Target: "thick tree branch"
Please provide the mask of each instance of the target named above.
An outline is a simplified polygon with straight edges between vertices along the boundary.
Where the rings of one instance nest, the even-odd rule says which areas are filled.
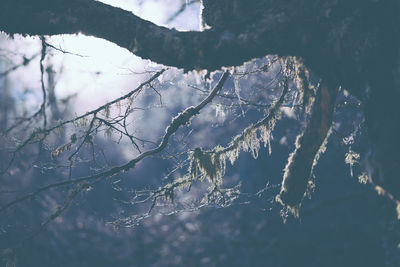
[[[6,0],[0,2],[0,30],[10,34],[43,35],[74,34],[79,33],[104,39],[114,43],[145,59],[149,59],[160,64],[191,70],[196,68],[214,70],[226,66],[237,65],[256,57],[260,57],[269,54],[286,54],[293,52],[289,47],[296,47],[293,24],[287,22],[288,17],[266,10],[268,24],[261,21],[259,25],[253,25],[251,30],[238,34],[225,31],[183,32],[159,26],[135,16],[133,13],[92,0],[39,0],[35,1],[27,0]],[[294,37],[289,40],[290,35]]]
[[[280,194],[278,200],[284,205],[294,207],[300,203],[306,191],[308,185],[308,181],[312,180],[312,174],[313,168],[321,154],[325,149],[325,142],[328,137],[332,122],[338,88],[334,87],[325,81],[322,81],[313,105],[311,116],[306,128],[297,138],[295,151],[291,154],[286,165]]]
[[[234,23],[217,26],[213,29],[202,32],[183,32],[159,26],[142,19],[130,12],[92,0],[2,0],[0,4],[0,29],[8,34],[41,35],[75,34],[79,33],[104,39],[123,47],[140,57],[162,64],[187,70],[200,69],[216,70],[224,66],[239,65],[248,60],[270,54],[297,56],[302,57],[305,63],[322,78],[334,81],[350,90],[355,95],[360,97],[373,74],[371,66],[382,57],[392,62],[397,53],[400,40],[399,19],[397,15],[400,10],[400,3],[396,0],[379,1],[367,0],[286,0],[265,0],[261,6],[262,14],[253,18],[251,14],[244,18],[232,18]]]

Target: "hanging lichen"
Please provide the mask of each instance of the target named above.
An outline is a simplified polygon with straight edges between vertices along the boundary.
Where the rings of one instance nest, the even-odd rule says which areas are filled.
[[[311,108],[314,101],[317,90],[313,83],[310,82],[311,78],[311,75],[309,71],[305,66],[301,60],[294,57],[293,60],[292,58],[295,71],[295,78],[294,80],[298,89],[299,95],[298,100],[294,104],[302,106],[305,113],[308,114],[311,112]]]
[[[359,162],[360,158],[360,154],[355,152],[351,150],[350,150],[346,153],[345,158],[345,163],[350,165],[350,174],[352,178],[353,176],[353,166]]]
[[[396,204],[396,208],[397,216],[398,220],[400,220],[400,201],[395,198],[392,194],[387,191],[382,187],[376,184],[375,189],[378,195],[382,196],[386,196],[388,198]]]
[[[271,155],[271,144],[272,132],[276,124],[276,119],[279,118],[279,110],[288,91],[288,84],[286,79],[281,97],[274,103],[268,115],[258,122],[249,126],[240,134],[234,137],[227,147],[216,146],[213,150],[208,151],[204,151],[200,148],[197,148],[189,154],[189,180],[202,180],[207,179],[212,186],[211,192],[215,192],[222,193],[220,187],[223,181],[222,179],[226,168],[226,161],[229,160],[230,164],[233,165],[238,157],[241,151],[250,152],[255,159],[257,157],[263,143],[264,148],[268,148],[268,151]]]
[[[208,179],[210,183],[216,186],[220,186],[222,183],[222,178],[225,168],[225,162],[221,160],[221,158],[218,153],[204,151],[199,148],[197,148],[191,153],[190,158],[191,160],[189,169],[190,171],[190,176],[193,181],[198,179],[202,181],[206,178]],[[215,149],[218,150],[218,147]]]
[[[359,176],[358,177],[358,181],[363,184],[367,184],[367,183],[370,179],[369,175],[365,172],[364,172]]]
[[[165,198],[173,198],[173,189],[183,186],[190,186],[196,180],[202,181],[207,180],[210,185],[207,193],[203,199],[204,203],[224,201],[226,194],[225,189],[221,188],[227,160],[233,165],[241,152],[249,152],[256,159],[262,147],[267,148],[271,155],[271,145],[272,133],[277,121],[281,117],[280,110],[286,96],[293,101],[294,97],[299,102],[295,105],[301,105],[306,113],[311,114],[304,132],[297,137],[295,150],[289,157],[284,173],[281,192],[277,199],[289,211],[294,215],[298,215],[300,202],[305,194],[310,194],[315,186],[312,172],[319,159],[320,155],[324,152],[331,127],[334,108],[338,88],[323,82],[318,89],[310,82],[310,73],[300,60],[293,58],[282,58],[281,61],[283,78],[280,84],[283,89],[281,97],[272,105],[267,116],[244,129],[242,133],[234,137],[226,147],[217,146],[210,150],[206,151],[200,148],[195,149],[188,154],[189,165],[188,174],[181,179],[160,189]],[[293,96],[294,91],[289,89],[289,80],[297,87],[300,97],[297,98]],[[235,83],[235,91],[240,87]]]

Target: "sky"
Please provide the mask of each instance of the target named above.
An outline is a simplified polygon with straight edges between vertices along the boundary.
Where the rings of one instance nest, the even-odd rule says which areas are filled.
[[[52,65],[56,73],[56,94],[60,98],[79,92],[75,104],[76,112],[80,113],[106,102],[130,90],[145,79],[148,75],[137,75],[133,73],[142,73],[148,70],[160,69],[161,66],[140,58],[110,42],[100,39],[77,34],[78,35],[64,35],[45,37],[48,43],[71,54],[65,54],[48,48],[47,63]],[[168,0],[164,1],[154,0],[139,1],[117,0],[105,0],[101,2],[128,10],[141,17],[160,25],[171,27],[181,30],[200,30],[199,16],[200,8],[199,4],[191,5],[184,12],[168,25],[166,23],[169,17],[179,9],[182,1],[178,0]],[[9,39],[4,34],[0,37],[2,41],[2,48],[8,51],[8,57],[17,64],[23,55],[32,55],[39,52],[41,48],[41,43],[39,37],[27,37],[17,36],[13,39]],[[14,82],[13,86],[19,88],[29,88],[36,85],[32,90],[38,92],[40,88],[40,75],[38,63],[39,57],[27,67],[15,72],[9,78]],[[33,106],[39,96],[33,94],[30,101]]]

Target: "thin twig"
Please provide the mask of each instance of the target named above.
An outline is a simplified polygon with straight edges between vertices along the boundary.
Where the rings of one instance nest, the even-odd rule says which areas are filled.
[[[61,122],[54,126],[47,129],[39,129],[32,132],[29,137],[24,140],[21,144],[19,144],[15,150],[11,152],[12,154],[11,159],[8,164],[6,168],[0,172],[0,176],[4,175],[8,170],[11,166],[15,160],[16,154],[33,141],[37,136],[42,135],[41,140],[47,137],[51,132],[68,124],[73,123],[94,114],[96,114],[105,109],[111,106],[135,95],[139,93],[143,88],[145,86],[149,84],[156,79],[163,73],[167,70],[163,69],[156,73],[149,79],[141,84],[133,90],[128,93],[105,104],[101,106],[82,115],[76,117],[72,119]],[[42,111],[43,105],[42,103],[42,108],[37,111],[32,117],[33,118],[40,114]]]
[[[40,63],[41,81],[41,85],[43,100],[40,110],[41,110],[43,117],[43,129],[46,129],[47,127],[46,105],[47,100],[47,96],[46,89],[44,83],[44,67],[43,62],[46,56],[46,51],[45,38],[41,36],[42,46]]]
[[[40,54],[38,53],[37,53],[32,56],[28,58],[27,59],[24,55],[23,60],[23,62],[19,64],[15,65],[9,69],[5,71],[0,73],[0,78],[7,75],[12,72],[20,68],[21,67],[26,66],[34,59]]]
[[[96,174],[51,184],[40,188],[35,191],[16,199],[1,207],[0,212],[7,210],[10,207],[26,200],[34,198],[41,193],[50,189],[71,184],[76,184],[87,181],[107,178],[123,171],[127,171],[132,168],[143,159],[161,152],[167,145],[170,137],[182,126],[187,124],[191,118],[198,114],[206,105],[210,103],[223,86],[229,76],[229,72],[227,70],[222,76],[218,83],[210,93],[201,103],[194,107],[187,108],[177,116],[173,118],[170,124],[166,129],[165,134],[162,139],[162,140],[156,148],[149,150],[139,155],[124,165],[114,167],[106,171]]]

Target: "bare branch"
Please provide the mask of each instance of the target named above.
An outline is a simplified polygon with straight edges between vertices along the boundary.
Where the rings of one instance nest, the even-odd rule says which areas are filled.
[[[107,178],[123,171],[127,171],[132,168],[143,159],[161,152],[167,145],[170,137],[178,130],[178,128],[186,124],[208,104],[209,104],[216,95],[222,88],[230,73],[227,70],[222,76],[218,83],[215,87],[205,99],[195,107],[190,107],[186,109],[181,113],[172,119],[172,121],[166,129],[165,134],[160,143],[156,148],[144,152],[127,163],[123,165],[114,167],[104,172],[92,175],[64,181],[58,183],[54,183],[40,188],[33,192],[19,198],[1,207],[0,212],[7,210],[10,207],[26,200],[35,198],[38,195],[43,192],[57,187],[80,183],[88,181]]]
[[[11,158],[6,168],[0,171],[0,176],[6,174],[9,169],[12,165],[18,152],[20,152],[23,148],[32,143],[39,137],[39,142],[45,139],[49,134],[55,130],[60,128],[68,124],[73,123],[85,118],[96,114],[110,107],[111,106],[124,100],[135,96],[142,91],[145,86],[148,85],[166,71],[166,69],[162,69],[154,74],[153,76],[128,93],[109,102],[93,110],[69,120],[63,121],[59,123],[52,127],[45,129],[37,129],[32,132],[24,141],[19,144],[13,152],[11,152]],[[29,121],[37,116],[42,113],[43,103],[41,107],[34,115],[23,121]],[[7,133],[15,128],[14,127],[7,130]]]
[[[15,65],[12,67],[3,72],[0,73],[0,78],[7,75],[12,72],[20,68],[21,67],[26,66],[40,54],[38,53],[35,54],[28,58],[24,56],[23,59],[22,63]]]
[[[43,62],[46,56],[46,51],[45,38],[41,36],[42,46],[40,63],[41,81],[41,85],[43,100],[42,104],[40,108],[40,111],[43,117],[43,129],[46,129],[47,125],[46,106],[47,100],[47,96],[46,89],[44,83],[44,67]]]
[[[169,18],[166,23],[168,24],[169,23],[176,19],[177,17],[185,11],[188,6],[199,2],[199,0],[192,0],[188,1],[184,0],[185,1],[182,1],[181,7],[171,16]]]

